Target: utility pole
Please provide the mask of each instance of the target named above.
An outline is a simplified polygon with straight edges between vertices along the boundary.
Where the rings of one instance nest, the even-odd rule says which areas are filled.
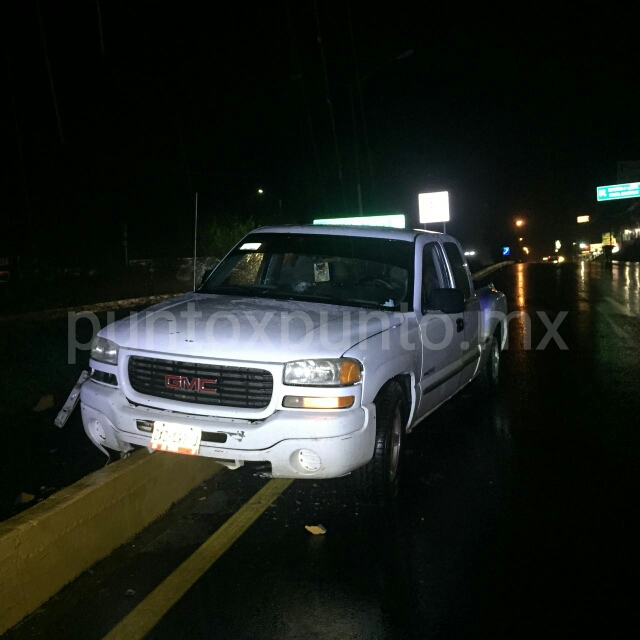
[[[14,95],[12,84],[12,78],[9,54],[6,54],[7,70],[7,82],[9,93],[11,98],[12,110],[16,134],[16,139],[23,191],[25,202],[25,210],[29,232],[32,258],[34,266],[37,265],[38,257],[32,219],[29,193],[26,176],[25,166],[18,115]]]
[[[196,269],[197,247],[197,231],[198,209],[198,192],[196,192],[195,197],[195,210],[194,233],[194,247],[193,270],[193,288],[195,292],[196,286]]]
[[[362,195],[361,184],[360,169],[359,160],[358,141],[356,121],[354,100],[353,91],[353,87],[349,85],[350,98],[353,132],[354,156],[354,161],[356,176],[357,193],[359,213],[362,217],[363,213]]]
[[[128,239],[127,224],[125,221],[124,225],[123,234],[123,239],[125,258],[125,264],[128,268],[129,264],[128,255]]]
[[[99,27],[100,45],[102,57],[104,58],[104,41],[103,34],[102,19],[100,5],[100,1],[96,0],[97,8],[98,23]]]
[[[314,8],[317,31],[317,40],[319,45],[324,76],[326,93],[326,98],[329,110],[330,118],[333,134],[338,176],[342,188],[343,182],[342,168],[338,143],[337,133],[330,90],[323,44],[320,27],[319,17],[317,7],[317,2],[314,0]]]
[[[360,110],[364,137],[365,145],[367,156],[372,192],[375,192],[375,186],[370,147],[364,109],[361,86],[361,81],[357,59],[354,34],[353,32],[351,16],[350,3],[347,3],[347,9],[350,34],[355,74],[355,81],[358,92]]]

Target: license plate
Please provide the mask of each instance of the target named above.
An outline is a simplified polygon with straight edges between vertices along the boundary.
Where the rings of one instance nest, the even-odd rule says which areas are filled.
[[[189,455],[198,455],[201,438],[201,429],[180,424],[155,421],[150,446],[152,449],[165,451]]]

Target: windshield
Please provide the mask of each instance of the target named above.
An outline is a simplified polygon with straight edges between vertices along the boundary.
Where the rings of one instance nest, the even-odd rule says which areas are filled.
[[[396,310],[404,303],[411,309],[413,285],[413,243],[403,240],[312,234],[285,234],[255,233],[245,238],[219,265],[198,291],[205,293],[238,295],[280,299],[305,300],[334,304]]]

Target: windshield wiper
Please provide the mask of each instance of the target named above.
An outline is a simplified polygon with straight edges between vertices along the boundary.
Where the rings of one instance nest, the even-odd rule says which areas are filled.
[[[343,299],[325,295],[282,292],[274,291],[268,288],[264,288],[241,285],[229,285],[224,287],[218,287],[200,291],[199,293],[226,295],[243,295],[249,297],[261,297],[275,299],[281,299],[293,301],[312,302],[318,302],[340,306],[360,307],[379,310],[390,311],[398,310],[398,304],[392,307],[383,305],[385,303],[377,303],[369,300],[355,299]]]
[[[312,302],[317,301],[338,306],[363,307],[373,309],[378,309],[390,311],[397,309],[397,304],[392,307],[385,307],[383,303],[377,303],[369,300],[351,299],[338,298],[325,295],[317,295],[297,293],[269,292],[269,296],[275,298],[281,298],[291,300],[307,301]]]

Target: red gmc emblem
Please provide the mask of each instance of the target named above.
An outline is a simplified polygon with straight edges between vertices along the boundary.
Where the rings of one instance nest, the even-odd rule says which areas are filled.
[[[215,388],[216,380],[214,379],[196,378],[189,379],[188,377],[179,375],[165,375],[165,386],[169,388],[178,389],[184,389],[212,393],[218,393]]]

